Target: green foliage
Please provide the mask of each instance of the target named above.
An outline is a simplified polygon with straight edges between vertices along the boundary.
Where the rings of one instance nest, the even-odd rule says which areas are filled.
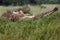
[[[7,5],[19,5],[30,4],[60,4],[60,0],[1,0],[1,3],[0,4]]]
[[[0,40],[60,40],[60,10],[59,8],[59,11],[58,11],[54,14],[48,16],[34,21],[30,19],[28,19],[21,21],[17,22],[19,21],[15,22],[11,22],[7,20],[3,17],[0,18]],[[49,7],[51,7],[50,5]],[[60,8],[60,6],[58,7]],[[37,8],[38,10],[38,7]],[[35,9],[34,8],[34,10],[35,10]],[[42,9],[41,8],[41,10],[42,10]]]
[[[9,40],[7,39],[12,40],[60,40],[60,13],[58,11],[57,13],[50,16],[39,19],[34,21],[32,20],[25,20],[18,22],[7,22],[2,19],[0,19],[0,33],[3,35],[0,35],[0,39],[3,40]]]

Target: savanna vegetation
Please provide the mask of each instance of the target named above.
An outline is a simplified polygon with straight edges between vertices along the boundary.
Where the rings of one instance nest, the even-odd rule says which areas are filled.
[[[21,21],[12,22],[7,20],[3,17],[1,17],[2,14],[11,8],[12,8],[12,6],[4,7],[5,6],[0,6],[0,40],[60,40],[60,5],[57,5],[57,6],[59,10],[56,12],[55,13],[55,14],[50,15],[46,17],[44,17],[40,19],[34,21],[30,19],[28,19]],[[39,5],[41,6],[36,5],[35,7],[35,5],[30,7],[31,9],[31,13],[35,15],[38,13],[40,13],[46,11],[47,11],[54,8],[56,5],[49,5],[51,4],[47,5],[46,4],[44,5]],[[16,6],[16,8],[19,8],[19,6]]]
[[[17,6],[15,5],[20,5],[31,4],[35,4],[33,5],[40,4],[60,4],[60,0],[0,0],[0,5],[6,5],[4,6],[12,5]]]

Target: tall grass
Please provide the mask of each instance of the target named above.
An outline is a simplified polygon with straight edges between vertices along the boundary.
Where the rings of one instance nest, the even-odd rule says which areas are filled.
[[[59,11],[57,12],[56,13],[46,17],[33,21],[34,20],[29,19],[18,22],[19,21],[15,22],[11,22],[3,18],[0,18],[0,40],[60,40],[60,12]]]

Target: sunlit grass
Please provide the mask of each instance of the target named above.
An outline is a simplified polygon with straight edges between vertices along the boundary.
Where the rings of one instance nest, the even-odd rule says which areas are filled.
[[[17,21],[17,22],[10,22],[10,21],[8,21],[5,19],[4,18],[0,18],[0,40],[60,40],[60,12],[59,12],[60,11],[60,8],[59,11],[56,12],[55,14],[53,14],[46,17],[34,21],[33,20],[30,20],[28,19],[28,20],[24,20],[19,22]],[[36,12],[36,13],[39,13],[40,11],[37,11],[41,9],[40,7],[39,8],[37,6],[31,7],[32,8],[33,15]],[[6,11],[6,8],[5,11],[1,12],[2,13]],[[46,11],[48,8],[47,9],[44,9]],[[51,7],[49,7],[50,9]],[[43,10],[43,7],[42,10]],[[53,7],[53,5],[52,6]],[[36,9],[35,8],[36,8]],[[40,8],[40,9],[39,9]],[[35,9],[35,10],[34,9]],[[2,11],[2,10],[1,11]]]

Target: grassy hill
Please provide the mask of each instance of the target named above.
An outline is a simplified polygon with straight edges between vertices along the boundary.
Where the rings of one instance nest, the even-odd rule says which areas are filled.
[[[60,6],[58,5],[59,10],[55,14],[50,15],[46,17],[34,21],[30,19],[24,20],[19,22],[17,21],[17,22],[10,22],[3,18],[0,18],[0,40],[60,40]],[[48,6],[46,6],[47,7],[46,9],[44,8],[41,9],[41,7],[38,8],[38,6],[31,6],[31,8],[32,10],[31,10],[34,15],[34,13],[39,13],[40,12],[46,11],[49,8],[52,9],[54,7],[53,5],[50,5],[50,6],[48,5]],[[6,9],[3,12],[0,12],[2,14],[3,12],[6,11]],[[1,11],[3,10],[3,7]],[[38,10],[41,10],[41,11]],[[34,7],[36,7],[34,8]],[[42,10],[44,10],[42,11]],[[33,8],[33,9],[32,8]],[[36,8],[36,9],[35,9]],[[40,8],[40,9],[39,8]]]

